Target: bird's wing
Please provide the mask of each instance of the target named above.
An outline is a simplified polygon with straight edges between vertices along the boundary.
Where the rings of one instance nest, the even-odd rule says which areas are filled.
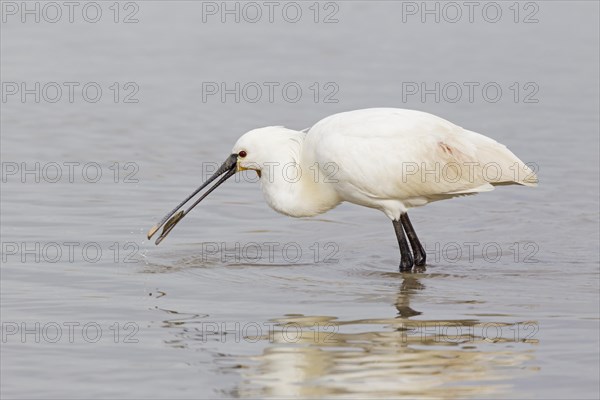
[[[492,185],[517,183],[527,185],[535,185],[537,179],[530,169],[503,145],[485,136],[469,131],[433,115],[417,111],[397,109],[369,109],[333,115],[319,122],[310,130],[306,138],[309,159],[320,164],[333,163],[336,167],[336,177],[343,190],[356,190],[367,196],[375,198],[404,199],[422,197],[434,199],[438,196],[449,196],[475,193],[493,189]]]

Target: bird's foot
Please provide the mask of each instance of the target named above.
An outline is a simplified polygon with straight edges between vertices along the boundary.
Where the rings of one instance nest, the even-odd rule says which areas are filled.
[[[399,270],[402,272],[407,272],[411,271],[414,264],[413,259],[411,255],[406,256],[402,255]]]
[[[412,270],[412,272],[417,273],[421,273],[425,272],[426,268],[425,269],[426,262],[426,258],[424,254],[425,253],[418,253],[414,255],[414,266]]]
[[[417,253],[414,257],[414,265],[417,267],[422,267],[426,265],[426,258],[425,254],[421,253]]]
[[[425,273],[426,271],[426,267],[424,266],[419,266],[415,265],[412,271],[414,273]]]

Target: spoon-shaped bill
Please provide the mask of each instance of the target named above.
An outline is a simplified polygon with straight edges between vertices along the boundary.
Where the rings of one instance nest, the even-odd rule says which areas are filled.
[[[235,167],[227,172],[208,190],[189,207],[185,211],[181,211],[175,214],[172,218],[167,221],[161,234],[154,243],[157,245],[168,235],[178,222],[215,189],[237,172]]]
[[[163,225],[167,224],[164,229],[160,237],[157,239],[156,244],[159,244],[162,240],[184,216],[212,191],[230,177],[237,172],[237,154],[231,154],[210,178],[205,182],[183,201],[172,210],[148,231],[147,236],[149,240]],[[226,174],[213,186],[190,207],[185,212],[181,211],[173,217],[175,213],[203,189],[216,179],[223,174]]]

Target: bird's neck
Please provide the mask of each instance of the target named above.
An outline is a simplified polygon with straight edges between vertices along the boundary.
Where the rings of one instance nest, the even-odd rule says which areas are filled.
[[[305,217],[317,215],[327,211],[338,205],[341,201],[320,165],[312,162],[303,152],[305,133],[297,131],[288,131],[290,138],[290,145],[285,153],[277,155],[277,158],[262,169],[261,186],[266,200],[270,207],[283,214],[294,217]]]

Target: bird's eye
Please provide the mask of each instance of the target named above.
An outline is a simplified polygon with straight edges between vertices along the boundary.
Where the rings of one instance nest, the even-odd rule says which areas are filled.
[[[243,158],[247,156],[247,152],[245,151],[240,151],[238,155]]]

